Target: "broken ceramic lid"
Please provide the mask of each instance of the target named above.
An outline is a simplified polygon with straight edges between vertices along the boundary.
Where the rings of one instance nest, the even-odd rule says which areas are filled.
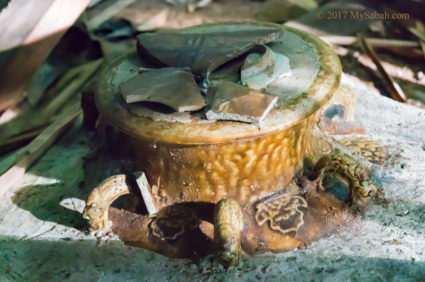
[[[150,56],[159,63],[172,67],[189,67],[193,73],[207,79],[210,73],[225,63],[247,52],[257,45],[265,44],[275,40],[283,35],[283,30],[278,26],[274,27],[270,26],[260,26],[251,25],[246,27],[229,25],[219,27],[212,25],[206,25],[204,29],[193,29],[189,28],[182,31],[170,31],[155,33],[146,33],[139,35],[137,39],[138,45],[138,53],[143,57]]]
[[[265,45],[262,45],[255,48],[259,50],[255,50],[247,56],[241,68],[241,83],[252,89],[258,90],[265,89],[268,85],[270,83],[284,76],[289,76],[291,72],[289,61],[288,57],[282,54],[274,52],[271,48]]]
[[[272,109],[278,100],[278,97],[265,94],[240,85],[232,82],[224,81],[218,85],[217,89],[212,102],[212,107],[206,114],[208,120],[224,120],[239,121],[249,123],[253,123],[260,127],[263,120]]]
[[[290,127],[317,112],[331,97],[340,84],[341,70],[338,57],[328,45],[311,34],[281,25],[262,23],[246,23],[225,23],[209,24],[177,30],[175,32],[195,34],[223,30],[232,30],[236,31],[279,28],[283,30],[282,36],[267,44],[274,52],[282,53],[289,58],[291,67],[291,75],[276,80],[269,84],[264,92],[270,95],[276,96],[280,99],[267,117],[262,121],[260,130],[253,124],[221,121],[216,122],[206,119],[206,113],[211,107],[212,103],[206,102],[207,106],[200,111],[179,113],[174,111],[164,113],[152,110],[147,112],[150,103],[140,103],[126,104],[119,90],[119,85],[134,76],[139,68],[157,68],[161,66],[153,64],[152,56],[141,56],[140,52],[131,52],[114,62],[110,67],[106,67],[99,76],[98,85],[96,93],[96,103],[102,116],[111,124],[122,131],[127,132],[138,138],[176,144],[215,144],[262,136],[270,132],[276,132]],[[245,56],[240,56],[232,60],[227,62],[212,73],[209,79],[210,85],[209,90],[222,81],[231,81],[240,83],[240,70],[237,66],[242,66]],[[129,109],[133,106],[143,110],[141,114],[137,114]],[[183,123],[180,118],[175,118],[175,114],[188,114]],[[206,96],[213,96],[213,91],[207,91]],[[156,114],[154,119],[151,114]]]
[[[126,103],[145,102],[151,102],[160,103],[168,106],[178,112],[195,111],[199,110],[205,107],[205,102],[195,81],[192,74],[189,70],[182,68],[165,68],[146,70],[137,76],[120,84],[119,89]]]

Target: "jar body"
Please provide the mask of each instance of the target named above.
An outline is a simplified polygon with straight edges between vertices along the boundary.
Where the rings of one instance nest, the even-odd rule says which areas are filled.
[[[280,131],[253,138],[248,138],[231,142],[215,144],[189,145],[182,145],[166,143],[156,143],[152,141],[131,137],[136,155],[137,168],[145,172],[152,187],[152,191],[159,207],[163,207],[174,203],[189,202],[208,202],[215,203],[224,198],[231,198],[237,201],[242,205],[252,203],[276,190],[280,189],[292,181],[294,175],[301,167],[304,157],[311,155],[314,151],[311,133],[314,125],[317,121],[318,115],[314,114],[292,126]]]

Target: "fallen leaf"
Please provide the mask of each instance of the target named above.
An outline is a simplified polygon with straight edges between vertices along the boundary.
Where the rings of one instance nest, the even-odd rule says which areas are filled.
[[[408,27],[408,30],[422,41],[425,41],[425,26],[420,21],[416,21],[416,26],[414,27]]]
[[[391,76],[389,76],[385,69],[382,65],[372,46],[367,42],[363,36],[359,33],[358,35],[359,41],[363,50],[372,60],[376,66],[379,74],[386,88],[393,99],[402,102],[406,102],[407,99],[404,93],[400,87],[393,79]]]

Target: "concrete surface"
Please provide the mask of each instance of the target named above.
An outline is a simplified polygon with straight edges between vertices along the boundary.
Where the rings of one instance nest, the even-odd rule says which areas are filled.
[[[380,281],[425,281],[425,110],[403,105],[361,88],[358,83],[345,76],[343,82],[352,85],[352,90],[358,95],[355,117],[366,129],[370,138],[382,140],[390,152],[390,159],[383,168],[375,168],[374,175],[386,190],[387,206],[375,204],[370,208],[363,218],[359,218],[330,237],[322,239],[304,249],[278,254],[270,253],[244,258],[239,266],[225,270],[209,256],[199,262],[177,259],[171,259],[140,249],[126,246],[113,236],[95,236],[83,231],[85,224],[80,213],[84,206],[84,200],[90,191],[85,181],[85,160],[91,156],[94,146],[93,137],[76,127],[48,151],[30,170],[14,189],[22,189],[17,195],[10,193],[0,200],[0,281],[30,280],[53,281],[213,281]],[[102,163],[104,170],[95,177],[99,181],[107,174],[113,173],[114,167],[107,163]],[[0,167],[8,163],[8,158],[2,158]]]

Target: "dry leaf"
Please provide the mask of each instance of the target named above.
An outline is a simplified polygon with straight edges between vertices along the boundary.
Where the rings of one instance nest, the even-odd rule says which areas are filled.
[[[425,26],[420,21],[416,21],[416,26],[414,27],[408,27],[408,30],[422,41],[425,41]]]
[[[375,64],[377,68],[379,74],[386,88],[390,94],[393,99],[402,102],[406,102],[407,99],[404,93],[398,84],[388,74],[382,65],[373,48],[365,39],[362,34],[358,34],[359,41],[364,52],[369,55],[372,60]]]

